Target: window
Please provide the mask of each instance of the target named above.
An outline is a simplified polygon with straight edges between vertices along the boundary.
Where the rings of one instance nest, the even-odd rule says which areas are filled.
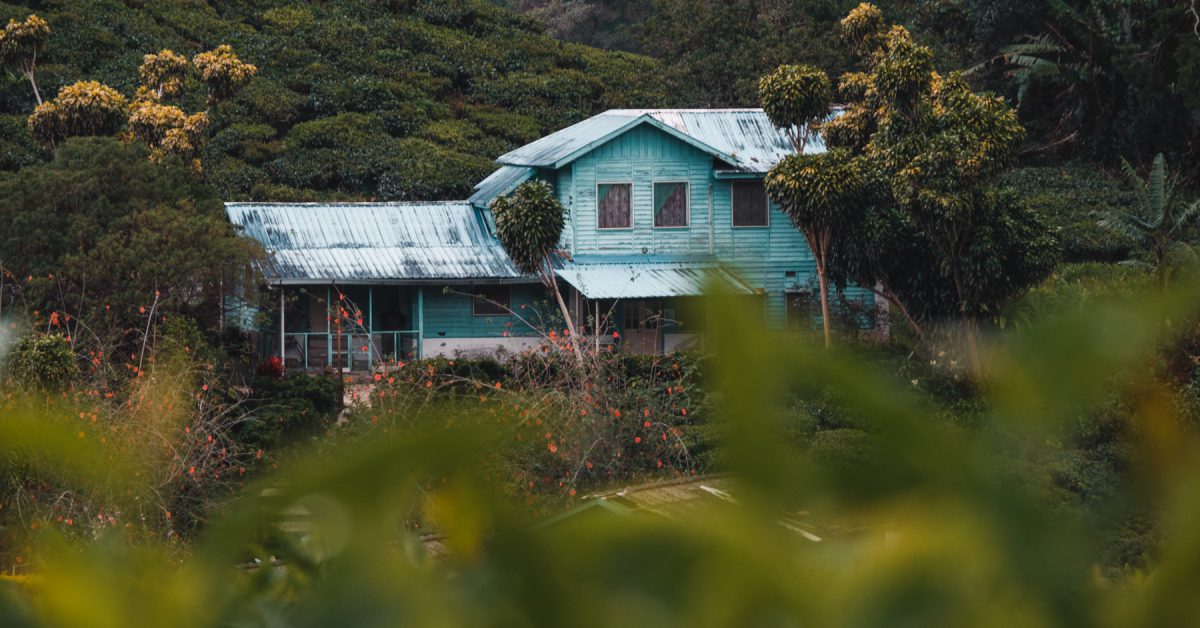
[[[654,227],[688,227],[688,183],[683,182],[654,183]]]
[[[619,183],[617,184],[598,184],[597,189],[597,199],[598,229],[625,229],[631,227],[631,207],[632,185],[627,183]]]
[[[763,227],[768,225],[768,199],[763,182],[736,182],[732,184],[732,217],[734,227]]]
[[[478,316],[507,315],[509,313],[511,295],[509,286],[499,285],[474,286],[473,291],[475,296],[473,300],[473,315]]]

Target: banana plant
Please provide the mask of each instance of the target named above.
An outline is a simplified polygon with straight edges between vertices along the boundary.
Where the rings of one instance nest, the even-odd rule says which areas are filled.
[[[1182,253],[1193,260],[1197,257],[1195,251],[1184,240],[1184,232],[1189,223],[1200,213],[1200,201],[1184,206],[1177,202],[1176,188],[1168,176],[1164,155],[1160,152],[1155,158],[1146,180],[1142,179],[1128,161],[1122,160],[1123,168],[1136,193],[1136,205],[1129,210],[1111,209],[1100,214],[1099,224],[1127,236],[1153,255],[1156,283],[1164,288],[1168,285],[1170,271],[1169,256],[1173,253]]]

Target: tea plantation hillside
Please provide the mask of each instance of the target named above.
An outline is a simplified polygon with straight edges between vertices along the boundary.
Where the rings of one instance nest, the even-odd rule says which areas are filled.
[[[143,55],[167,48],[188,56],[226,42],[259,68],[258,76],[234,99],[217,108],[203,157],[205,176],[228,200],[405,199],[461,198],[492,169],[495,155],[606,108],[674,105],[661,80],[656,60],[559,42],[543,34],[535,22],[483,0],[352,0],[298,3],[281,0],[54,0],[22,3],[0,2],[0,21],[37,14],[48,20],[52,32],[46,55],[39,63],[38,80],[43,94],[51,98],[61,86],[91,78],[115,87],[128,97],[135,91]],[[15,170],[50,158],[30,138],[24,122],[36,103],[28,82],[10,73],[0,84],[0,170]]]

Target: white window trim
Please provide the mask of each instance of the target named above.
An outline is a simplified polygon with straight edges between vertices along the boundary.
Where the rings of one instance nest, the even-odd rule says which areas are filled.
[[[602,181],[598,180],[595,185],[595,203],[594,203],[596,218],[595,222],[597,230],[606,231],[632,231],[634,228],[635,186],[633,182],[628,180],[608,181]],[[604,227],[600,226],[600,211],[599,204],[601,201],[599,190],[600,185],[626,185],[630,187],[629,204],[629,226],[625,227]]]
[[[652,227],[655,229],[685,229],[690,228],[691,208],[691,185],[689,180],[683,179],[672,179],[660,180],[656,179],[652,180],[651,191],[651,215]],[[684,184],[686,187],[685,198],[686,202],[685,215],[686,220],[684,225],[666,225],[662,226],[655,224],[657,219],[657,208],[652,206],[655,201],[654,188],[659,184]]]
[[[763,229],[770,228],[771,200],[765,189],[765,184],[763,187],[763,193],[765,197],[765,216],[766,220],[764,224],[760,225],[737,225],[734,221],[735,212],[734,211],[734,201],[736,182],[731,182],[730,187],[730,208],[731,228],[736,229]]]

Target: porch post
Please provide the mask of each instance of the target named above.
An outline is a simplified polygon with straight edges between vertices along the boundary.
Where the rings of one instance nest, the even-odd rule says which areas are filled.
[[[423,348],[424,326],[423,322],[424,302],[424,285],[418,286],[417,299],[417,348],[416,355],[417,359],[423,358]]]
[[[368,363],[368,371],[370,371],[373,365],[373,303],[374,285],[368,286],[368,308],[367,319]]]
[[[333,354],[332,316],[333,316],[330,303],[331,293],[330,285],[326,286],[326,295],[325,304],[327,316],[326,324],[327,344],[326,350],[327,356],[327,366],[332,366]]]
[[[279,356],[282,365],[286,368],[285,343],[285,301],[284,286],[280,283],[279,290],[279,308],[280,312],[279,341]]]

